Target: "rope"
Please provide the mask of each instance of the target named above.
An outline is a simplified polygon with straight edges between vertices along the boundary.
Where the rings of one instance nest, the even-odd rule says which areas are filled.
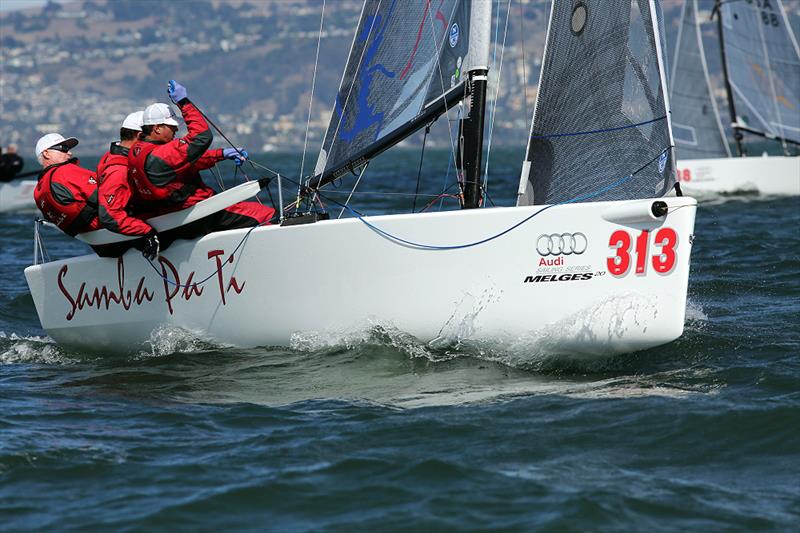
[[[539,135],[532,135],[530,139],[545,138],[552,138],[574,136],[585,135],[610,132],[633,128],[653,123],[666,119],[667,115],[647,121],[629,125],[618,127],[595,130],[579,132]]]
[[[299,176],[302,180],[304,171],[304,165],[307,148],[313,100],[315,88],[315,84],[318,68],[318,63],[324,18],[326,1],[323,0],[318,37],[312,81],[308,112],[306,129],[304,143],[304,147],[301,161],[300,174]]]
[[[469,248],[492,241],[514,230],[543,212],[553,207],[583,201],[600,195],[625,183],[661,157],[665,153],[673,147],[669,146],[663,150],[654,158],[632,173],[603,188],[591,193],[581,195],[565,201],[549,205],[532,214],[510,227],[496,234],[474,242],[462,244],[439,246],[419,243],[401,238],[381,229],[364,219],[362,215],[348,206],[345,206],[350,212],[370,229],[389,240],[414,248],[426,250],[449,250]]]

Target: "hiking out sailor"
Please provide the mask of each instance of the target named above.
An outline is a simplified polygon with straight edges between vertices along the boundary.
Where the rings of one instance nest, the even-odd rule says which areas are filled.
[[[38,177],[38,182],[33,193],[35,202],[45,219],[56,225],[66,234],[74,236],[82,232],[95,230],[101,228],[97,213],[97,183],[94,171],[80,167],[78,159],[72,157],[71,150],[79,143],[75,137],[64,138],[60,133],[49,133],[39,138],[35,149],[37,160],[43,168]]]
[[[188,208],[214,195],[214,191],[203,182],[198,171],[210,168],[225,159],[235,160],[239,164],[246,158],[246,152],[233,148],[208,150],[214,136],[200,110],[188,99],[186,89],[172,79],[168,85],[168,96],[181,110],[188,132],[185,137],[175,138],[178,128],[178,123],[170,106],[163,103],[152,104],[144,110],[141,136],[129,151],[128,160],[131,178],[145,209],[157,215]],[[173,238],[192,238],[214,231],[251,227],[268,222],[275,214],[274,209],[252,202],[239,202],[223,210],[181,228],[173,234]]]
[[[140,237],[140,241],[128,241],[114,244],[113,255],[120,255],[132,246],[142,251],[145,256],[154,259],[158,255],[159,247],[157,232],[136,211],[137,205],[134,185],[129,178],[128,157],[129,150],[138,139],[141,132],[143,111],[138,111],[127,115],[120,128],[120,141],[111,143],[109,150],[101,158],[97,167],[98,195],[98,216],[103,226],[109,230],[123,235]]]
[[[6,153],[3,153],[2,148],[0,148],[0,182],[10,182],[22,171],[24,164],[23,158],[17,154],[17,147],[12,144],[7,147]]]

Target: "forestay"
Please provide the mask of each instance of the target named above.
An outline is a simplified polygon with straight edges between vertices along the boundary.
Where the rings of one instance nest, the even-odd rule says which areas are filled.
[[[332,115],[315,170],[317,176],[342,166],[372,145],[396,131],[418,116],[426,105],[460,83],[466,71],[467,55],[470,48],[470,22],[471,2],[466,0],[434,0],[424,1],[386,0],[367,0],[364,5]]]
[[[519,190],[518,205],[645,198],[664,195],[674,184],[674,164],[664,69],[661,18],[654,0],[568,0],[554,2],[552,6],[538,96]]]
[[[670,80],[670,92],[669,97],[672,110],[672,126],[678,154],[682,159],[694,159],[728,157],[731,155],[712,90],[703,46],[701,27],[698,17],[697,0],[684,0]]]
[[[781,0],[744,0],[737,2],[726,2],[721,5],[725,57],[738,121],[769,136],[776,136],[800,143],[800,53],[796,39],[790,27]]]

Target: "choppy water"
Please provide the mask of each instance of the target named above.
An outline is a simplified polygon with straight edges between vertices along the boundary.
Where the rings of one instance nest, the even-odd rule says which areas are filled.
[[[156,334],[153,349],[128,357],[99,357],[58,348],[41,329],[22,274],[32,255],[30,215],[0,215],[0,428],[0,529],[218,530],[233,527],[257,530],[615,530],[789,530],[800,521],[800,201],[740,197],[705,202],[698,211],[686,332],[680,340],[653,350],[591,362],[557,359],[482,346],[427,347],[401,332],[377,326],[332,337],[300,339],[292,349],[220,349],[171,330]],[[371,169],[371,178],[402,190],[414,189],[417,154],[400,154]],[[516,187],[516,154],[494,157],[491,186],[497,203],[508,203]],[[361,197],[355,203],[369,212],[403,210],[410,199]],[[80,245],[48,233],[48,252],[56,258],[78,252]],[[441,186],[442,174],[424,174],[422,191],[432,192]],[[292,169],[297,158],[264,160]],[[433,154],[431,167],[446,168],[447,160]]]

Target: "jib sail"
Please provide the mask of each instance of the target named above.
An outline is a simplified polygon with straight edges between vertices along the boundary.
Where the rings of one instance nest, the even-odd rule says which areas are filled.
[[[674,162],[664,67],[661,17],[654,0],[558,0],[552,6],[538,96],[519,189],[518,205],[642,198],[664,195],[674,184]]]
[[[367,0],[364,5],[354,40],[319,157],[311,184],[322,183],[361,164],[367,159],[403,139],[464,98],[466,90],[464,83],[469,66],[488,57],[491,4],[482,0]],[[474,11],[481,13],[481,20],[471,20]]]

